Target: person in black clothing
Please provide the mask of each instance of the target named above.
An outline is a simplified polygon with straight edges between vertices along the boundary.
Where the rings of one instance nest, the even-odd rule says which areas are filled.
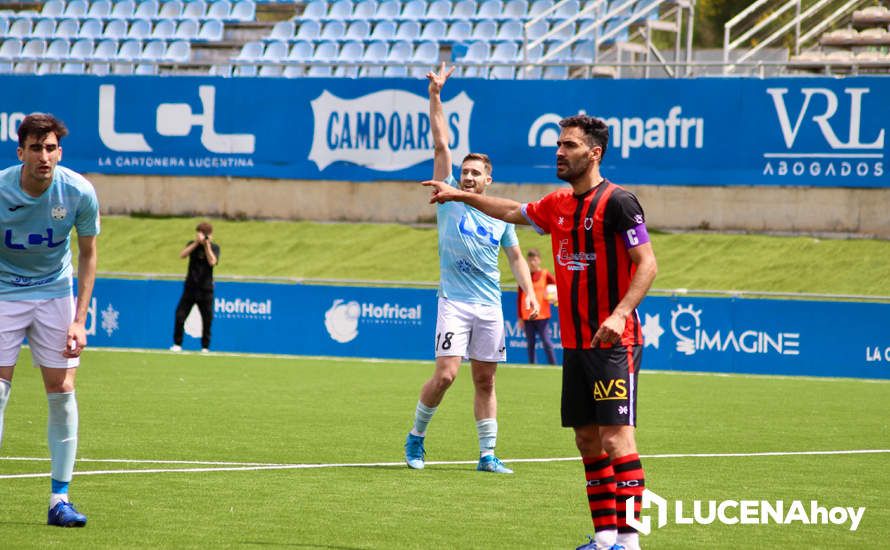
[[[180,254],[181,258],[189,258],[188,269],[184,285],[183,293],[176,308],[172,351],[181,351],[185,321],[192,308],[196,303],[201,314],[203,327],[201,341],[202,352],[209,351],[213,310],[213,267],[217,265],[221,247],[212,241],[212,225],[207,222],[201,222],[196,228],[197,233],[195,239],[189,242]]]

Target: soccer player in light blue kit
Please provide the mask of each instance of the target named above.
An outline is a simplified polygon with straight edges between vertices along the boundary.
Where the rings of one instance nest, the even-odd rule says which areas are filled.
[[[513,225],[498,220],[462,203],[448,203],[437,206],[440,283],[435,343],[436,365],[433,376],[422,387],[415,413],[414,424],[406,439],[405,456],[409,468],[420,469],[424,468],[424,440],[428,424],[458,373],[462,358],[469,357],[475,390],[474,407],[480,450],[477,470],[498,473],[513,473],[494,454],[497,436],[495,377],[497,363],[506,360],[505,333],[501,297],[498,257],[500,248],[504,249],[514,276],[528,298],[526,304],[536,317],[538,308],[527,263],[520,249]],[[452,175],[452,157],[448,145],[448,133],[440,92],[454,68],[446,72],[444,62],[438,72],[428,73],[429,86],[431,129],[434,145],[434,177],[467,191],[483,194],[492,181],[490,161],[486,155],[471,153],[461,163],[460,183]]]
[[[25,117],[18,129],[18,158],[23,163],[0,171],[0,233],[0,409],[0,434],[2,438],[3,414],[10,395],[12,377],[23,340],[27,335],[34,364],[40,368],[48,400],[48,440],[51,458],[51,492],[47,524],[65,527],[83,527],[87,520],[68,500],[68,485],[72,478],[77,447],[78,411],[75,396],[75,376],[81,352],[86,345],[85,323],[96,274],[99,225],[98,201],[91,183],[75,172],[57,165],[63,155],[59,142],[68,132],[63,123],[50,115],[37,113]],[[77,277],[78,287],[76,306],[72,294],[73,289],[70,238],[72,226],[77,230],[79,252]]]

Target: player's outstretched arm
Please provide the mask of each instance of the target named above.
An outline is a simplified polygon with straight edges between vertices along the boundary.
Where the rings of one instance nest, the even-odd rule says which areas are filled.
[[[508,259],[511,270],[518,284],[523,291],[525,300],[525,307],[530,312],[529,317],[530,321],[536,319],[540,311],[540,306],[537,300],[527,262],[521,251],[520,246],[516,246],[508,247],[504,249]]]
[[[78,236],[78,243],[79,250],[78,259],[78,272],[77,276],[78,284],[77,300],[74,319],[68,328],[66,347],[62,354],[67,357],[78,357],[87,343],[85,326],[88,309],[91,299],[96,276],[97,262],[98,253],[96,236]]]
[[[515,224],[529,225],[529,221],[522,215],[521,204],[514,200],[463,191],[453,187],[441,181],[427,180],[421,184],[432,188],[430,203],[442,203],[452,201],[463,202],[479,210],[492,217]]]
[[[434,168],[433,179],[442,180],[451,174],[452,158],[448,143],[449,143],[448,128],[445,120],[444,109],[441,99],[440,93],[446,82],[456,68],[454,67],[446,71],[446,63],[442,62],[438,73],[431,70],[427,75],[429,82],[429,99],[431,130],[434,148]]]
[[[614,343],[618,342],[624,329],[627,316],[638,306],[650,288],[657,274],[657,263],[651,243],[647,243],[628,249],[631,261],[636,265],[636,270],[630,282],[628,290],[609,317],[603,322],[592,340],[592,345],[596,346],[600,341]]]

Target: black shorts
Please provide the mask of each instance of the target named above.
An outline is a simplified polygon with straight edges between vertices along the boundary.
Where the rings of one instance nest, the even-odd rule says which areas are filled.
[[[564,349],[561,415],[563,427],[578,427],[591,424],[604,425],[636,425],[637,381],[642,355],[642,346],[617,346],[607,349]]]

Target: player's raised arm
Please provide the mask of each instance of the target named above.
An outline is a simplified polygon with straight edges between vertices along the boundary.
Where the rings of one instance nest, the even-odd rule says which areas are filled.
[[[438,73],[432,71],[427,74],[429,82],[429,95],[431,130],[434,147],[434,167],[433,180],[443,180],[451,174],[452,160],[449,144],[448,128],[446,122],[440,93],[445,83],[455,69],[454,67],[446,71],[446,64],[442,62]]]
[[[522,204],[514,200],[464,191],[453,187],[441,181],[433,180],[428,180],[420,183],[433,189],[429,203],[442,203],[452,201],[463,202],[479,210],[492,217],[514,224],[530,225],[529,221],[522,215]]]
[[[537,318],[540,311],[540,306],[537,299],[528,264],[518,245],[516,246],[508,247],[504,249],[508,259],[511,270],[525,297],[525,307],[529,312],[529,319],[533,320]]]

